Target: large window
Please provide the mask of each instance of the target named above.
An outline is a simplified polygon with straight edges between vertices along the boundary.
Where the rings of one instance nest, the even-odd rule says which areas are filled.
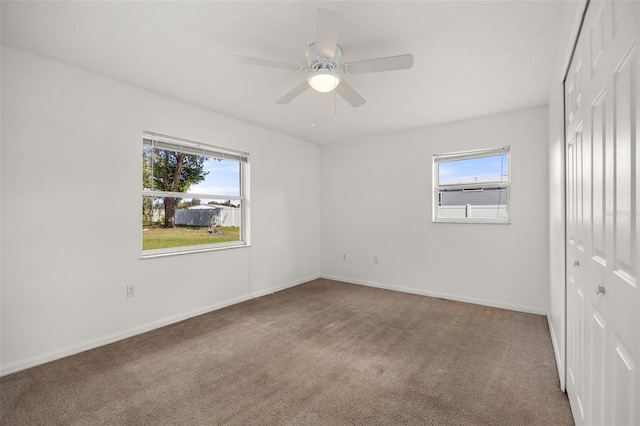
[[[510,186],[509,147],[437,155],[433,155],[433,222],[470,223],[510,223],[509,203],[510,199]]]
[[[145,132],[143,136],[142,157],[142,253],[144,257],[206,250],[244,245],[248,244],[247,225],[247,173],[249,154],[168,136]]]

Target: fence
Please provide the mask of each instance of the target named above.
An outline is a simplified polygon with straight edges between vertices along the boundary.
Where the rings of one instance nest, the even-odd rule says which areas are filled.
[[[442,206],[438,206],[438,217],[443,218],[492,218],[507,217],[507,207],[504,205],[474,205],[468,204],[466,205]]]
[[[175,221],[176,225],[199,226],[210,226],[212,223],[218,226],[240,226],[241,222],[240,208],[236,208],[214,207],[215,208],[197,209],[176,209]]]

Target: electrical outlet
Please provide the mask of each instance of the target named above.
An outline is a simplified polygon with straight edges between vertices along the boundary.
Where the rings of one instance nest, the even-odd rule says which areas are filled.
[[[347,261],[347,254],[343,254],[343,261]]]
[[[374,259],[374,264],[379,264],[380,262],[380,258],[378,256],[374,256],[373,261]]]
[[[136,295],[135,286],[131,285],[127,285],[127,297],[133,297]]]

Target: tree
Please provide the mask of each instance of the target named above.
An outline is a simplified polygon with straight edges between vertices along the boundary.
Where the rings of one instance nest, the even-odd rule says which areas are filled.
[[[226,206],[234,208],[238,208],[239,207],[238,204],[234,204],[231,200],[227,200],[222,202],[214,201],[209,201],[208,204],[211,205],[217,205]]]
[[[151,162],[151,150],[147,148],[143,148],[143,154],[142,169],[143,175],[143,189],[151,188],[152,183],[151,178],[152,171]],[[143,223],[148,223],[152,222],[153,218],[153,201],[151,197],[143,197],[142,210],[143,219]]]
[[[183,209],[188,208],[192,206],[197,206],[201,204],[201,200],[196,198],[194,198],[189,201],[183,201],[178,203],[177,208],[179,209]]]
[[[187,192],[192,185],[202,182],[209,172],[204,170],[204,163],[210,158],[203,156],[183,153],[169,150],[155,149],[153,152],[148,152],[146,157],[150,163],[146,166],[143,166],[143,184],[148,183],[155,190],[170,192]],[[175,211],[180,198],[170,197],[164,197],[163,201],[165,214],[164,217],[164,228],[175,228]],[[144,182],[144,172],[151,168],[149,181]],[[143,162],[144,164],[145,155],[143,151]]]

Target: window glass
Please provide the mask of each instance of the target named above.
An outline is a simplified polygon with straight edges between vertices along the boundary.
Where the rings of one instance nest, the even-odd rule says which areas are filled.
[[[482,223],[510,223],[509,202],[510,192],[509,147],[503,148],[469,152],[435,155],[433,163],[434,173],[434,206],[433,222]]]
[[[508,175],[508,159],[506,154],[441,162],[439,166],[439,182],[440,186],[470,183],[501,182],[505,181]]]
[[[180,139],[173,140],[163,135],[145,134],[142,150],[142,244],[143,256],[173,253],[246,244],[246,233],[244,228],[246,209],[243,173],[248,164],[248,155],[244,153],[230,153],[222,149]]]

